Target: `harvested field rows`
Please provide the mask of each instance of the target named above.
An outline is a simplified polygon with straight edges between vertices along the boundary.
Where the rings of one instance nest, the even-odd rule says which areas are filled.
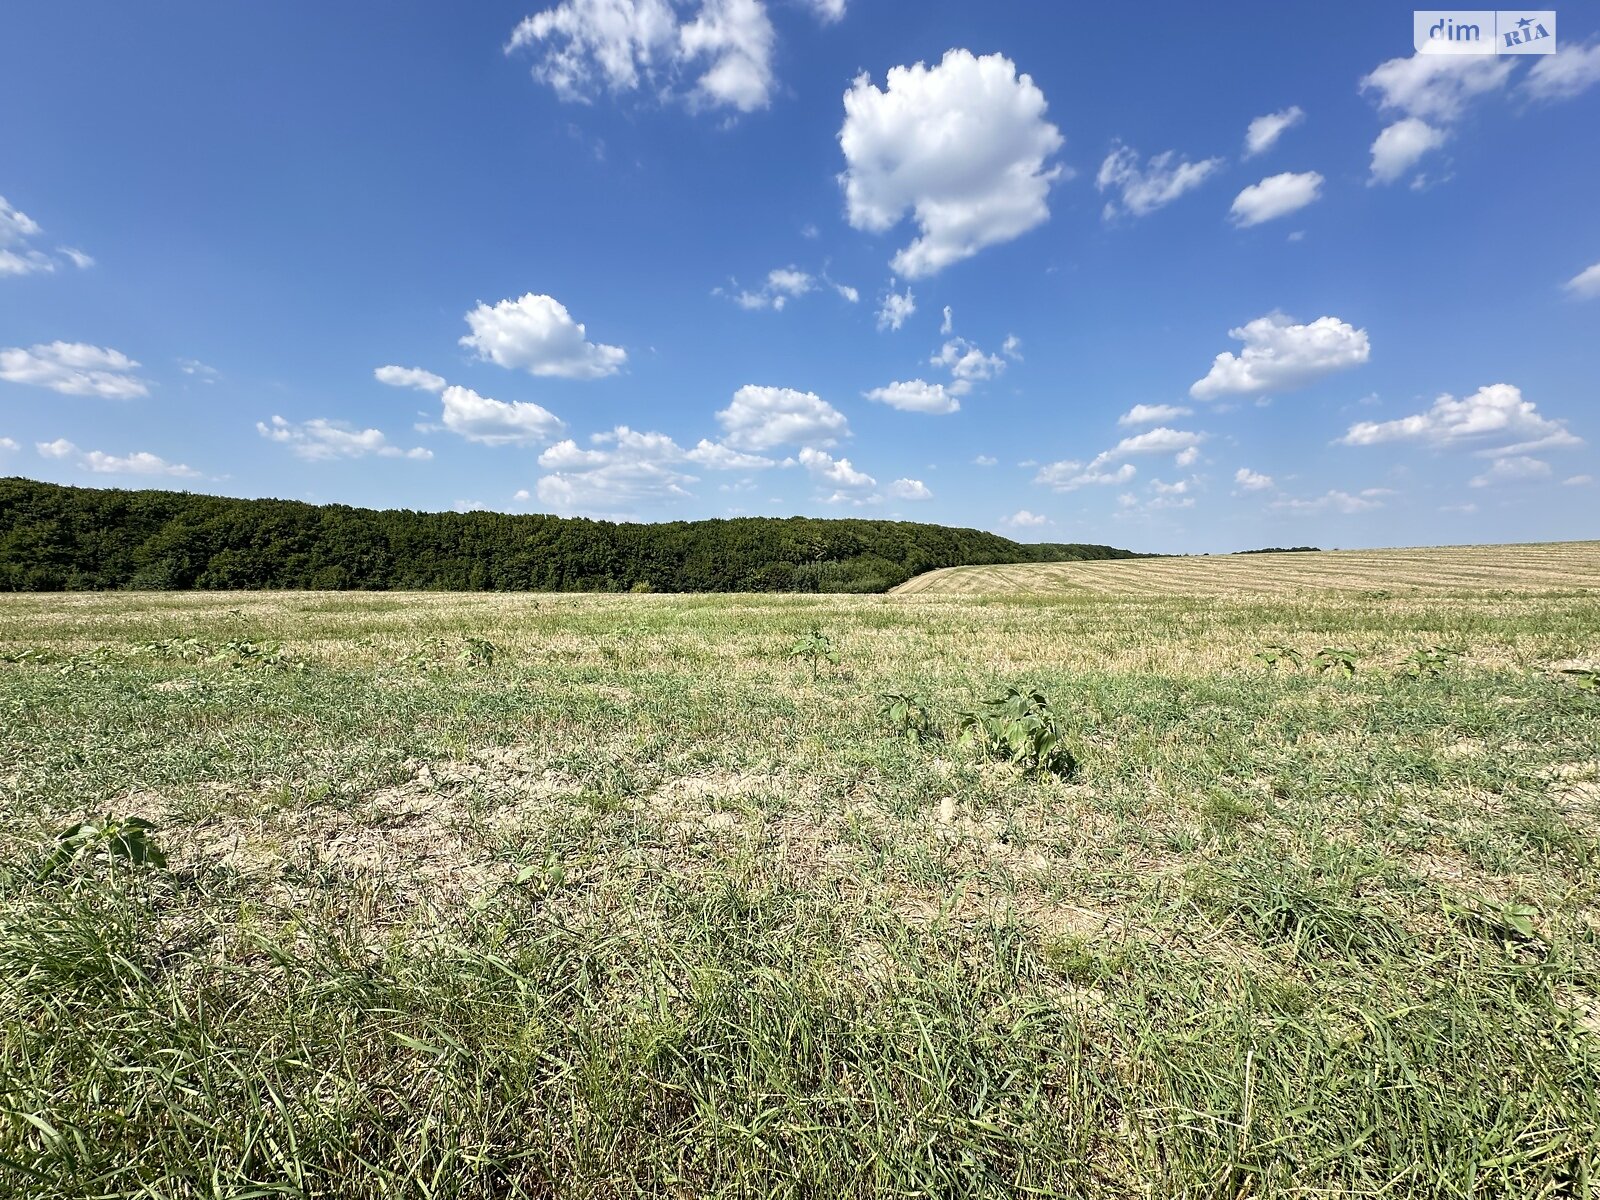
[[[1223,595],[1249,593],[1275,594],[1324,590],[1365,592],[1536,591],[1600,588],[1600,541],[1522,545],[1238,555],[948,568],[925,573],[895,588],[893,594],[1045,594],[1078,592],[1105,595]]]

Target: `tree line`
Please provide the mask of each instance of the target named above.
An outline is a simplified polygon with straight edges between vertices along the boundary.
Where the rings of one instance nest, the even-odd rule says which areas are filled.
[[[638,524],[538,515],[377,510],[272,499],[239,499],[169,491],[78,488],[8,477],[0,480],[0,591],[250,589],[881,592],[926,570],[947,566],[1136,557],[1132,552],[1098,544],[1023,544],[985,531],[888,520],[754,517]]]

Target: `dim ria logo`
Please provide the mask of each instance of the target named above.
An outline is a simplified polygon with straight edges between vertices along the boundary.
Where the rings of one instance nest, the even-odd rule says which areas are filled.
[[[1504,54],[1550,54],[1556,51],[1556,14],[1554,10],[1415,10],[1414,15],[1414,45],[1418,54],[1471,55]]]

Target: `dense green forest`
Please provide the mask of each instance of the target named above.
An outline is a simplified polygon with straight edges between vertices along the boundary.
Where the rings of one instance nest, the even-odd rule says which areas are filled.
[[[1132,557],[1131,552],[1100,545],[1023,544],[983,531],[887,520],[760,518],[629,524],[539,515],[372,510],[270,499],[248,500],[166,491],[87,489],[0,478],[0,591],[152,589],[583,590],[877,592],[934,567]]]

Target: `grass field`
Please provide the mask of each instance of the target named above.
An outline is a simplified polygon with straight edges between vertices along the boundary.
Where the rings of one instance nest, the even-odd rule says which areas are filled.
[[[948,568],[919,575],[893,590],[898,594],[1028,594],[1074,592],[1098,594],[1224,595],[1249,592],[1260,593],[1351,591],[1422,592],[1496,590],[1541,591],[1600,588],[1600,541],[1509,546],[1478,546],[1389,550],[1261,554]]]
[[[140,594],[0,597],[0,1196],[24,1197],[979,1196],[1186,1197],[1593,1197],[1600,1188],[1600,696],[1582,670],[1600,658],[1594,546],[1443,555],[1430,588],[1425,565],[1347,567],[1348,555],[1070,565],[1061,594],[820,597]],[[1009,684],[1046,692],[1078,765],[1070,777],[1031,772],[955,740],[956,713]],[[147,818],[166,865],[135,867],[106,839],[51,858],[59,830],[100,816]],[[878,711],[887,690],[920,695],[934,726],[924,741],[898,733]],[[787,656],[814,623],[831,638],[839,664]],[[1472,591],[1452,562],[1485,573]]]

